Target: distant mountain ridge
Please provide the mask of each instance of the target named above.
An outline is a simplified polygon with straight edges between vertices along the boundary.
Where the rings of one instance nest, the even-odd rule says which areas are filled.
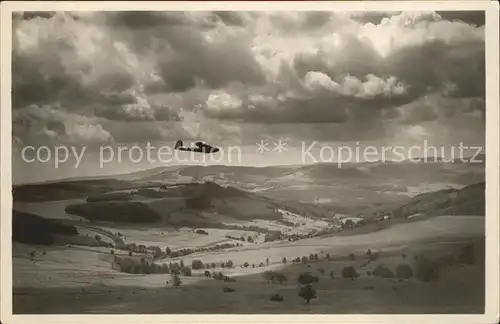
[[[398,208],[393,211],[394,217],[408,217],[414,215],[423,214],[427,216],[450,215],[485,216],[485,182],[481,182],[466,187],[462,189],[449,189],[421,194],[415,197],[409,202]]]

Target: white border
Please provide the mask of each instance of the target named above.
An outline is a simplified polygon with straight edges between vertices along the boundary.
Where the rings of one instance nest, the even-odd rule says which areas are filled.
[[[47,322],[60,323],[111,323],[148,322],[189,323],[193,322],[214,323],[300,323],[313,321],[317,323],[335,323],[339,322],[352,323],[364,322],[379,323],[499,323],[499,315],[499,200],[500,196],[499,185],[499,87],[499,4],[495,1],[415,1],[339,2],[304,1],[296,2],[177,2],[119,2],[87,2],[45,2],[5,2],[1,4],[1,103],[0,107],[1,153],[0,175],[1,195],[1,215],[0,219],[1,241],[1,314],[2,323],[43,323]],[[486,145],[487,149],[486,160],[486,224],[486,313],[482,315],[298,315],[51,315],[12,315],[12,270],[11,219],[12,202],[11,187],[11,65],[12,11],[28,11],[78,11],[151,10],[189,11],[220,10],[231,10],[246,11],[251,10],[282,11],[328,10],[337,11],[420,11],[424,10],[459,11],[477,10],[486,12]]]

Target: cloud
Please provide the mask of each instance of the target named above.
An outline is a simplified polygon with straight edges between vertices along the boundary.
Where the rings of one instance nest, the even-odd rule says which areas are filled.
[[[13,136],[18,139],[17,143],[40,145],[48,145],[53,143],[64,144],[79,144],[93,146],[112,142],[113,139],[110,133],[103,128],[98,119],[75,114],[59,106],[57,107],[31,105],[24,108],[13,111]]]
[[[177,139],[210,138],[216,140],[244,141],[265,132],[310,138],[346,140],[356,138],[370,139],[387,137],[401,127],[438,123],[450,128],[453,122],[461,123],[464,117],[475,121],[463,124],[463,133],[483,132],[481,121],[484,115],[485,79],[484,15],[476,12],[242,12],[229,11],[208,12],[85,12],[19,13],[13,21],[13,100],[15,136],[19,141],[118,142],[170,141]]]

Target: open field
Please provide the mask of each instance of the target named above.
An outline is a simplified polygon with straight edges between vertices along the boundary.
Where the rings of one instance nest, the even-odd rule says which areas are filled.
[[[236,278],[236,282],[227,283],[206,278],[201,270],[194,270],[192,277],[181,276],[182,284],[177,290],[164,284],[171,277],[167,274],[139,275],[120,273],[111,269],[110,262],[112,258],[107,248],[53,247],[36,247],[14,243],[14,313],[21,313],[268,313],[445,313],[449,312],[480,313],[484,304],[484,273],[483,256],[475,266],[461,266],[448,269],[439,281],[425,283],[411,279],[400,282],[395,279],[384,279],[366,275],[376,264],[383,263],[394,268],[397,263],[410,262],[401,259],[400,254],[405,252],[409,260],[413,255],[446,253],[451,247],[473,241],[480,246],[484,230],[484,217],[448,217],[444,216],[395,226],[371,234],[307,239],[295,242],[258,244],[245,246],[225,251],[185,256],[181,259],[189,266],[194,258],[206,263],[233,260],[235,267],[231,269],[215,269],[209,271],[222,271],[226,275]],[[297,295],[296,277],[303,271],[310,271],[321,277],[316,287],[318,297],[308,305]],[[323,255],[328,252],[337,261],[320,261],[304,265],[290,265],[291,258],[317,253]],[[268,284],[261,278],[260,273],[270,269],[282,271],[290,278],[287,284]],[[340,278],[341,268],[352,264],[362,276],[354,281]],[[368,248],[379,253],[379,259],[363,267],[364,262],[360,257]],[[266,258],[270,258],[270,266],[261,268],[239,268],[243,262],[255,263],[264,262]],[[279,292],[284,298],[283,302],[269,302],[269,295]],[[227,285],[235,289],[233,293],[224,293],[221,288]],[[32,250],[39,252],[33,262],[27,255]],[[346,256],[351,252],[356,254],[357,260],[349,260]],[[327,271],[325,276],[319,275],[316,270],[321,267]],[[290,260],[285,266],[280,262],[283,256]],[[328,275],[329,271],[334,271],[336,278],[332,280]]]

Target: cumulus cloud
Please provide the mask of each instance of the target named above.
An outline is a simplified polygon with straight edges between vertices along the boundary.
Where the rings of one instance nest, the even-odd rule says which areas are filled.
[[[13,117],[16,142],[59,141],[93,143],[113,141],[122,142],[205,138],[222,139],[254,138],[250,133],[297,133],[301,136],[325,139],[381,138],[397,128],[430,123],[440,123],[448,126],[465,118],[475,119],[471,126],[482,132],[480,117],[484,117],[485,75],[484,12],[300,12],[91,12],[19,13],[13,17]]]
[[[16,144],[30,144],[45,145],[53,143],[64,144],[76,144],[95,145],[109,143],[113,141],[111,134],[103,128],[98,119],[80,115],[71,112],[61,107],[30,105],[24,108],[13,111],[13,136],[17,139]]]

